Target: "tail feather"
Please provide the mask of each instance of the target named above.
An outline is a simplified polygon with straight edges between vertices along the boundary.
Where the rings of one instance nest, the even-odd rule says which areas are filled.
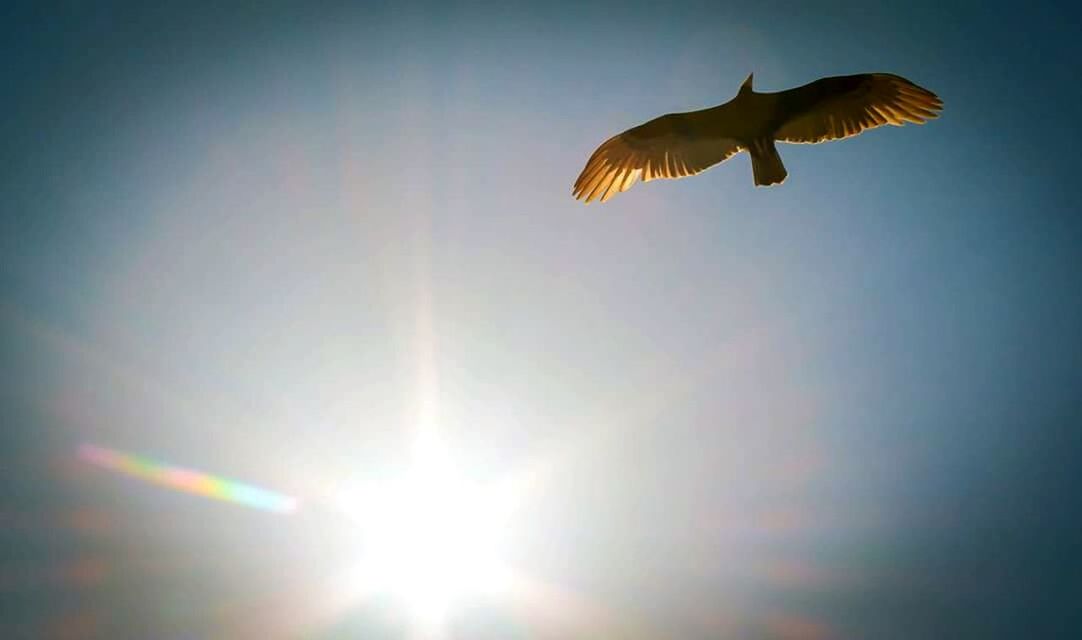
[[[749,149],[753,170],[754,182],[756,186],[768,186],[781,183],[787,178],[787,171],[783,163],[772,139],[767,138],[753,141]]]

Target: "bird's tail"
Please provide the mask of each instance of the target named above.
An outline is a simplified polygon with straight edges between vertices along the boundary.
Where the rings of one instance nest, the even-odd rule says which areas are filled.
[[[752,142],[749,149],[753,170],[754,182],[756,186],[767,186],[781,183],[787,178],[787,173],[773,140],[769,138],[762,138]]]

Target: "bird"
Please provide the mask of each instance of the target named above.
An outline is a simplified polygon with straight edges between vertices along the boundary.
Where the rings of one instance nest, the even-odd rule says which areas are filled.
[[[663,115],[609,138],[594,151],[571,189],[576,200],[605,202],[641,181],[685,178],[702,172],[745,150],[750,154],[755,186],[767,186],[784,183],[788,173],[775,146],[775,142],[812,144],[852,137],[866,130],[885,125],[922,124],[938,116],[944,104],[936,94],[900,76],[887,73],[871,73],[826,77],[786,91],[762,93],[753,90],[753,72],[741,85],[735,98],[723,104],[701,110]]]

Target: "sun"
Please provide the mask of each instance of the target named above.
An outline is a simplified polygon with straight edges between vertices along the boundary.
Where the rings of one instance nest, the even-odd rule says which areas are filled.
[[[444,456],[427,455],[418,459],[406,473],[388,482],[366,498],[361,506],[363,561],[359,568],[360,578],[375,589],[392,595],[418,623],[428,625],[439,624],[452,606],[472,597],[497,595],[505,586],[510,575],[501,557],[507,534],[506,511],[493,493],[465,479],[453,469]]]

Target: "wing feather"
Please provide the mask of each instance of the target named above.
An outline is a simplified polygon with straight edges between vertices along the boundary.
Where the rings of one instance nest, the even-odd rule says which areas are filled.
[[[647,182],[658,179],[673,179],[698,174],[738,153],[744,148],[734,139],[704,134],[700,111],[684,114],[669,114],[623,132],[602,143],[590,157],[571,190],[575,198],[589,202],[599,199],[604,202],[635,185],[638,181]]]
[[[869,129],[885,125],[901,126],[906,123],[921,124],[937,117],[944,104],[937,95],[899,76],[880,73],[825,78],[801,87],[777,94],[782,110],[789,115],[774,135],[777,140],[792,143],[816,143],[850,137]]]

